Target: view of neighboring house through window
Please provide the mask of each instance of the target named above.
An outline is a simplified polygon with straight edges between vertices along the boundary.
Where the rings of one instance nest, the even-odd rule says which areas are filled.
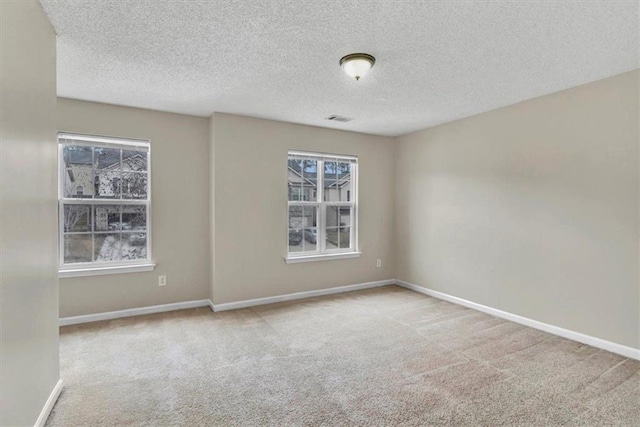
[[[150,147],[148,141],[131,140],[60,133],[58,137],[59,147],[59,217],[60,267],[65,269],[138,264],[150,260],[150,232],[150,178],[149,173]]]
[[[357,251],[356,208],[356,200],[352,195],[357,194],[357,157],[297,152],[290,152],[288,156],[288,258],[304,256],[351,252]]]

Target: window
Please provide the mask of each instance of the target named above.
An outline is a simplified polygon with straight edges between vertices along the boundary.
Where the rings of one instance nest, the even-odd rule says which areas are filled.
[[[150,146],[148,141],[130,140],[59,133],[59,271],[73,275],[80,271],[106,269],[110,272],[123,271],[140,271],[126,267],[145,265],[150,267]]]
[[[288,243],[287,262],[297,262],[302,260],[325,259],[333,255],[337,257],[349,257],[357,254],[356,198],[351,195],[357,193],[357,157],[318,154],[299,152],[288,152]]]

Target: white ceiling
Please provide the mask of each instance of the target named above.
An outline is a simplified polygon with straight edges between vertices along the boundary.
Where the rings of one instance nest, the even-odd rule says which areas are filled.
[[[122,1],[40,0],[58,35],[58,96],[203,116],[222,112],[385,135],[399,135],[639,68],[639,30],[638,1],[438,1],[308,0]],[[337,65],[342,55],[360,51],[372,54],[378,59],[370,73],[359,82],[349,78]],[[356,118],[350,123],[327,122],[323,119],[331,113]]]

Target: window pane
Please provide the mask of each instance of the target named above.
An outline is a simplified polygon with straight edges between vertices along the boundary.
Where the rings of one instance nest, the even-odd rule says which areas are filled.
[[[93,151],[91,147],[64,145],[63,150],[64,174],[64,196],[76,198],[92,198],[94,189],[93,182]]]
[[[146,233],[122,233],[122,260],[126,260],[147,259],[147,237]]]
[[[91,205],[64,205],[64,232],[91,232]]]
[[[130,171],[147,171],[147,159],[148,153],[143,151],[127,150],[122,150],[122,166],[123,170]]]
[[[313,160],[304,160],[302,163],[302,179],[303,177],[302,186],[302,200],[307,201],[317,201],[317,161]]]
[[[305,206],[303,209],[303,218],[302,227],[306,228],[317,227],[317,208],[314,206]]]
[[[324,175],[325,179],[336,179],[337,167],[337,162],[335,161],[325,161],[324,166]]]
[[[351,207],[347,206],[340,207],[338,206],[328,206],[327,211],[326,226],[328,227],[351,226]]]
[[[94,207],[94,231],[118,231],[121,229],[120,220],[120,205],[100,205]]]
[[[326,161],[324,165],[324,201],[339,201],[339,197],[337,183],[337,169],[338,163],[336,162]]]
[[[109,148],[94,147],[94,162],[96,170],[94,176],[95,198],[120,198],[121,170],[120,158],[122,150]]]
[[[343,202],[352,201],[350,200],[351,190],[351,163],[337,163],[336,193],[337,200]]]
[[[342,227],[338,228],[327,228],[326,241],[326,249],[346,249],[350,248],[350,227]]]
[[[64,263],[73,263],[92,262],[92,238],[91,234],[82,234],[78,235],[64,235]]]
[[[146,206],[122,205],[122,231],[137,230],[146,230]]]
[[[299,201],[303,200],[303,188],[302,184],[304,180],[302,176],[303,174],[303,161],[298,159],[288,159],[288,167],[287,171],[288,175],[288,200],[293,201]]]
[[[339,193],[337,183],[337,181],[333,179],[325,179],[324,184],[324,201],[329,202],[335,202],[340,201],[339,197]]]
[[[318,208],[315,206],[289,206],[289,252],[312,251],[316,251],[317,237],[317,214]]]
[[[303,209],[303,216],[301,224],[303,228],[303,240],[302,245],[304,251],[316,251],[317,235],[317,214],[318,208],[315,206],[304,206]]]
[[[339,240],[340,248],[342,249],[346,249],[350,247],[350,227],[341,227],[339,233]]]
[[[340,219],[340,226],[350,226],[351,224],[351,207],[346,206],[348,207],[340,207],[339,211]]]
[[[64,197],[73,198],[92,198],[94,193],[93,172],[90,165],[78,165],[68,168],[66,168],[64,172]]]
[[[318,237],[317,228],[305,228],[303,235],[303,251],[316,251],[317,247],[317,239]]]
[[[325,244],[327,250],[336,249],[340,248],[339,247],[339,228],[327,228],[326,231],[326,240]]]
[[[303,231],[300,229],[289,229],[288,234],[288,252],[299,252],[303,250],[302,239],[303,241]]]
[[[63,154],[64,164],[67,168],[79,165],[91,166],[93,163],[93,152],[91,147],[81,146],[67,145],[63,145]]]
[[[289,218],[288,220],[290,229],[300,229],[304,228],[305,221],[304,216],[304,208],[300,206],[289,206]]]
[[[305,215],[305,208],[300,206],[289,206],[289,216],[288,220],[289,224],[288,239],[288,248],[289,252],[298,252],[303,250],[303,246],[302,242],[304,225],[306,220]]]
[[[120,252],[121,250],[120,233],[113,233],[105,234],[101,233],[94,235],[94,261],[104,262],[107,261],[119,261],[121,258]]]
[[[121,198],[121,173],[118,169],[117,171],[96,171],[94,178],[95,192],[95,198]]]
[[[289,199],[292,201],[301,201],[303,197],[302,187],[298,186],[290,186],[289,189]]]
[[[97,147],[94,147],[94,165],[97,170],[114,171],[120,171],[120,156],[121,150],[117,149]]]
[[[342,201],[341,202],[351,201],[351,175],[352,165],[347,162],[325,162],[324,200],[330,202]]]
[[[326,227],[334,227],[339,226],[339,213],[340,215],[339,207],[335,206],[327,206],[326,211]]]
[[[147,174],[142,172],[123,172],[122,189],[122,199],[147,199]]]

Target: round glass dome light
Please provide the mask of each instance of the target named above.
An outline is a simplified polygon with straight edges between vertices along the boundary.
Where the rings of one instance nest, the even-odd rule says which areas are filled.
[[[344,56],[340,61],[340,65],[347,74],[357,80],[366,75],[373,66],[375,62],[375,58],[371,55],[364,53],[354,53]]]

